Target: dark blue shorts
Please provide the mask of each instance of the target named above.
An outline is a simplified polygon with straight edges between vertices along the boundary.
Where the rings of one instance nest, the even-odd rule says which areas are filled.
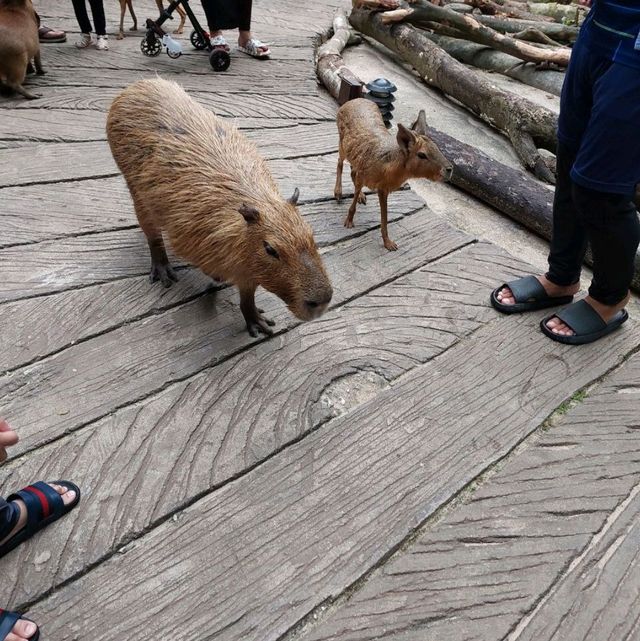
[[[603,192],[632,195],[640,179],[640,69],[613,62],[579,38],[573,50],[562,93],[558,131],[559,141],[578,154],[571,172],[571,179],[580,186]]]

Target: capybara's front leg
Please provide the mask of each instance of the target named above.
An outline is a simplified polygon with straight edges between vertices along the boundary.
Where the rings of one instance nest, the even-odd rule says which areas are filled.
[[[24,97],[30,100],[37,99],[42,96],[38,94],[33,94],[28,91],[21,85],[16,83],[12,84],[7,83],[7,85],[13,90]]]
[[[148,244],[151,256],[151,260],[150,283],[160,280],[165,287],[170,287],[173,283],[178,281],[178,277],[169,262],[164,245],[163,238],[161,236],[153,238],[148,238]]]
[[[37,75],[45,75],[45,71],[42,66],[40,53],[38,50],[38,52],[34,57],[35,68],[36,70]]]
[[[272,335],[274,331],[270,328],[275,325],[274,321],[263,316],[260,310],[255,306],[255,286],[248,286],[240,289],[240,305],[246,324],[249,334],[253,337],[257,337],[260,332],[266,335]]]

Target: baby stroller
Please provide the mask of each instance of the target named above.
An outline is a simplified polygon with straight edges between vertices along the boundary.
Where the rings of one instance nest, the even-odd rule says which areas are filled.
[[[147,32],[140,45],[142,53],[146,56],[153,57],[159,55],[164,45],[167,54],[171,59],[176,59],[182,55],[182,46],[161,28],[168,19],[173,19],[172,14],[180,4],[191,22],[193,29],[190,35],[190,42],[196,50],[208,50],[210,64],[215,71],[226,71],[230,65],[230,58],[229,53],[220,47],[211,46],[209,33],[203,30],[201,26],[189,5],[189,0],[172,0],[166,9],[162,11],[158,20],[154,21],[148,18],[146,22]]]

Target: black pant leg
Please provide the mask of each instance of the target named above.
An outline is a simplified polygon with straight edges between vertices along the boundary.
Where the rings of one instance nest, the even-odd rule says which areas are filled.
[[[214,31],[226,29],[234,29],[238,27],[240,18],[240,8],[235,0],[202,0],[202,4],[210,31]]]
[[[97,36],[98,35],[106,35],[106,20],[105,16],[103,0],[89,0],[94,23]]]
[[[594,299],[606,305],[615,305],[624,299],[628,292],[633,278],[636,253],[640,240],[640,223],[635,205],[628,196],[591,190],[573,183],[573,198],[584,222],[593,257],[593,278],[589,293]]]
[[[74,10],[80,29],[82,33],[92,33],[92,28],[91,23],[88,16],[85,0],[72,0]]]
[[[240,30],[245,31],[251,31],[252,0],[239,0],[240,9],[239,14],[239,19],[238,26]]]
[[[553,224],[551,246],[548,260],[549,264],[549,270],[546,275],[551,282],[561,286],[566,286],[578,282],[587,245],[587,236],[581,214],[573,201],[573,183],[570,177],[570,172],[574,162],[576,154],[560,143],[557,150],[556,184],[553,207]]]

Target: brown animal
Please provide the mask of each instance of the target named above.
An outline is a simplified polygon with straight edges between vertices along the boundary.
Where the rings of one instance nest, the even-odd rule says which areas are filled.
[[[27,71],[33,58],[37,74],[42,76],[45,72],[41,63],[38,30],[38,19],[31,0],[0,0],[0,86],[14,91],[28,99],[34,99],[41,96],[29,92],[23,86]]]
[[[124,38],[124,18],[127,6],[128,7],[133,21],[133,26],[129,29],[132,31],[137,31],[137,18],[134,12],[132,4],[132,0],[119,0],[120,4],[120,12],[121,10],[119,32],[117,37],[118,41]],[[184,26],[186,18],[186,13],[179,5],[176,9],[180,17],[180,23],[178,28],[173,32],[177,34],[182,34],[184,30]],[[156,0],[156,3],[161,14],[164,9],[162,0]]]
[[[355,194],[344,223],[345,227],[352,228],[357,202],[366,204],[366,198],[362,191],[364,186],[377,190],[381,213],[381,232],[385,248],[393,252],[398,246],[388,237],[387,222],[387,198],[389,193],[396,190],[409,179],[420,177],[436,181],[450,180],[453,168],[432,140],[428,139],[425,112],[421,110],[415,123],[408,129],[399,123],[396,138],[387,131],[378,107],[371,101],[361,97],[343,104],[337,112],[337,122],[339,133],[339,155],[334,196],[340,202],[342,195],[342,172],[344,160],[348,161],[351,167],[351,175],[355,188]]]
[[[298,189],[288,201],[283,199],[267,166],[254,144],[234,127],[191,99],[178,84],[160,79],[138,81],[127,88],[112,102],[107,121],[107,136],[114,157],[127,182],[140,225],[147,238],[152,260],[150,279],[170,286],[177,278],[168,261],[163,241],[163,231],[175,253],[195,265],[212,278],[234,283],[240,291],[240,305],[250,335],[271,334],[273,322],[265,318],[254,302],[256,287],[261,286],[280,297],[297,317],[303,320],[315,319],[325,311],[332,297],[332,288],[317,250],[312,231],[297,210]]]

